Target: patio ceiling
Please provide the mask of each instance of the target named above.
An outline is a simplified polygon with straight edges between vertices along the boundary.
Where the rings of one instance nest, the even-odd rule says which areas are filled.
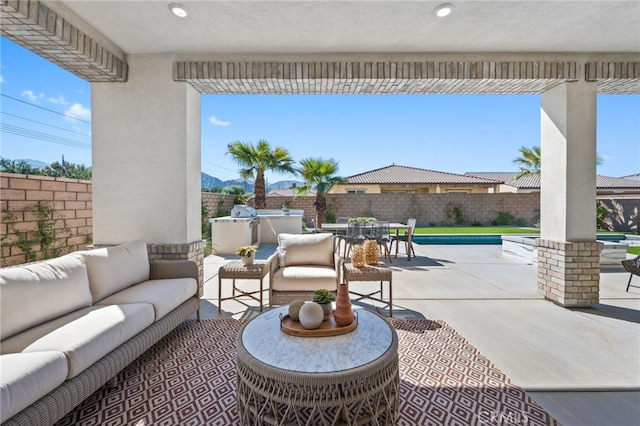
[[[187,18],[178,18],[169,12],[168,1],[1,1],[1,34],[89,81],[127,81],[127,55],[171,55],[175,57],[174,80],[189,82],[202,93],[539,93],[562,82],[584,78],[598,82],[598,93],[640,93],[640,1],[455,1],[453,13],[445,18],[437,18],[433,11],[441,1],[374,1],[358,0],[336,1],[181,1],[189,11]]]

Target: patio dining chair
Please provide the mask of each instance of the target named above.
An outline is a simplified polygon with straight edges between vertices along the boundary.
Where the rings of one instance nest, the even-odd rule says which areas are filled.
[[[342,243],[344,242],[347,234],[347,231],[336,231],[334,232],[336,248],[336,252],[340,253]],[[339,224],[345,224],[349,222],[349,217],[337,217],[336,219],[336,223]]]
[[[389,261],[391,263],[390,249],[389,244],[391,243],[391,239],[389,225],[389,221],[377,221],[372,223],[371,239],[375,239],[381,249],[381,252]]]
[[[634,275],[640,277],[640,256],[633,259],[628,259],[621,262],[626,271],[630,273],[630,277],[629,278],[627,287],[626,291],[628,293],[629,287],[640,288],[640,286],[635,285],[631,285],[631,282]]]
[[[410,250],[413,257],[415,257],[415,251],[412,244],[409,246],[409,236],[413,237],[415,229],[416,223],[416,218],[410,218],[406,221],[409,228],[404,234],[400,235],[395,235],[391,236],[390,251],[394,241],[396,245],[395,252],[395,258],[397,258],[398,252],[398,247],[401,241],[405,243],[405,251],[408,255]]]
[[[347,233],[344,240],[345,242],[344,255],[342,256],[346,259],[349,255],[351,250],[352,245],[359,244],[363,244],[367,235],[367,232],[365,224],[361,222],[348,222]]]

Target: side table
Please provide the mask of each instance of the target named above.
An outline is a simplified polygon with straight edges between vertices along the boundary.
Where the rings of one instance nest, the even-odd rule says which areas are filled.
[[[218,272],[218,312],[221,313],[221,301],[235,299],[239,297],[246,296],[251,298],[259,302],[259,311],[262,312],[263,306],[263,281],[269,270],[269,267],[266,261],[256,261],[251,265],[245,266],[240,259],[221,266]],[[259,290],[249,292],[241,290],[236,287],[236,279],[255,279],[259,280]],[[232,279],[232,296],[222,298],[222,279]],[[254,295],[259,293],[259,298]]]
[[[351,262],[343,262],[343,279],[347,285],[352,281],[380,281],[380,289],[371,293],[364,294],[355,292],[349,289],[350,293],[360,297],[356,301],[365,298],[385,303],[383,296],[383,285],[384,281],[388,281],[389,285],[389,316],[392,317],[393,310],[392,306],[392,270],[381,262],[376,265],[366,265],[361,268],[356,268]],[[379,298],[375,296],[379,293]]]

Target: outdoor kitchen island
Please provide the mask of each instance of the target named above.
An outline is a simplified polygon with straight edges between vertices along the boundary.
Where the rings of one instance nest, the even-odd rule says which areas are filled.
[[[247,205],[234,205],[230,216],[210,218],[212,239],[212,249],[214,254],[235,254],[237,248],[242,246],[258,244],[277,244],[278,235],[282,233],[297,234],[302,234],[302,226],[303,210],[293,210],[284,212],[280,210],[257,210]]]
[[[259,243],[259,228],[260,220],[255,209],[246,205],[235,205],[232,210],[230,216],[219,217],[209,219],[211,226],[212,250],[214,254],[235,254],[237,248],[243,246],[251,245]]]

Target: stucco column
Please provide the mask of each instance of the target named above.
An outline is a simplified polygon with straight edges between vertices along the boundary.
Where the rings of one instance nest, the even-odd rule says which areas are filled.
[[[200,94],[187,83],[173,81],[172,68],[175,57],[168,55],[132,55],[127,58],[129,66],[128,81],[124,83],[92,83],[92,119],[93,229],[95,246],[112,245],[136,239],[148,242],[150,254],[156,257],[193,258],[198,251],[202,252],[201,229],[200,126]]]
[[[538,241],[538,290],[548,299],[563,306],[586,306],[598,302],[599,276],[600,271],[599,254],[603,246],[595,241],[596,225],[596,84],[582,81],[562,84],[542,93],[541,100],[541,237]]]

